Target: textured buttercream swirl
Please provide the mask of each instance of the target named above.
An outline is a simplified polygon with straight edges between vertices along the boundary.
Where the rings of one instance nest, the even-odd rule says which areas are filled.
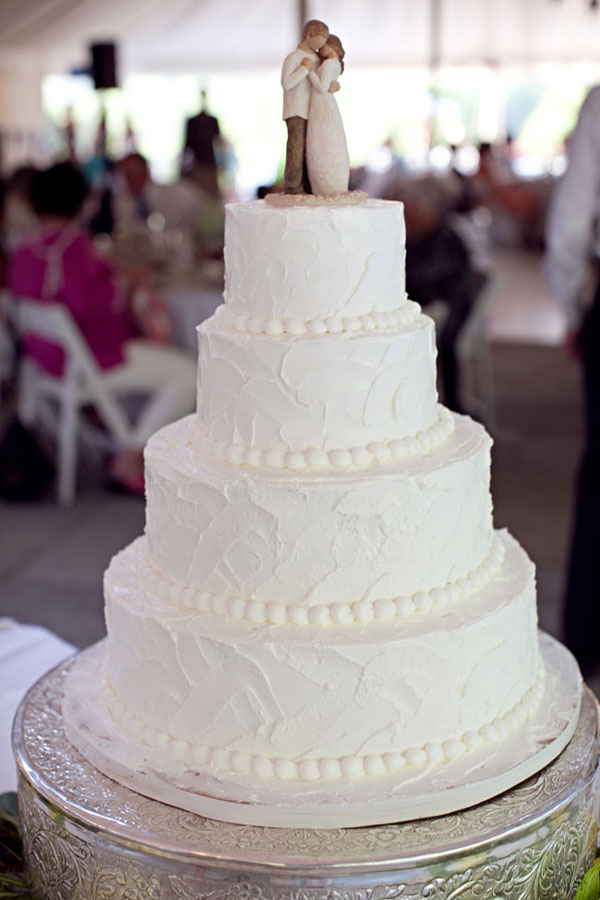
[[[323,453],[360,447],[359,455],[368,460],[363,451],[369,444],[379,445],[427,432],[438,419],[435,359],[434,324],[429,317],[419,314],[404,325],[382,329],[316,334],[255,334],[226,327],[221,315],[213,316],[198,327],[198,424],[215,441],[246,449],[241,461],[259,466],[262,451],[306,452],[313,451]],[[277,467],[281,461],[265,463]]]
[[[397,309],[405,300],[405,235],[402,204],[373,199],[354,207],[286,208],[282,209],[270,208],[263,201],[229,204],[226,209],[225,244],[226,281],[225,300],[231,312],[267,320],[311,320],[319,318],[354,318]]]
[[[269,623],[275,625],[288,623],[297,626],[315,625],[320,627],[362,625],[375,621],[388,621],[420,615],[441,613],[446,606],[464,599],[483,587],[499,573],[504,557],[504,543],[495,537],[488,555],[476,569],[457,580],[427,591],[420,591],[411,596],[380,597],[364,598],[351,604],[342,602],[310,605],[291,605],[280,602],[265,603],[216,593],[190,585],[174,582],[156,568],[151,568],[151,583],[156,594],[175,606],[226,616],[233,619],[244,619],[257,624]],[[141,585],[148,577],[148,568],[152,566],[145,547],[139,544],[139,577]]]
[[[103,685],[107,706],[120,727],[149,746],[156,747],[178,760],[191,765],[208,766],[217,771],[242,773],[264,778],[307,781],[323,780],[330,781],[374,778],[398,772],[407,767],[431,766],[456,759],[486,743],[491,744],[501,741],[526,722],[537,709],[544,694],[544,671],[540,662],[534,682],[521,699],[505,714],[491,719],[476,730],[470,730],[441,742],[432,741],[418,747],[410,747],[401,752],[391,749],[383,753],[319,758],[279,758],[193,743],[147,724],[119,699],[105,670]]]
[[[327,451],[316,448],[287,452],[281,449],[263,449],[259,447],[246,447],[215,440],[198,429],[198,436],[193,440],[198,452],[233,464],[272,469],[288,469],[294,471],[309,469],[325,470],[349,469],[400,460],[433,451],[447,440],[454,428],[454,420],[452,414],[440,404],[438,408],[438,419],[433,425],[416,434],[402,438],[374,442],[365,447],[338,448]]]
[[[154,434],[146,447],[147,532],[151,561],[176,581],[196,585],[216,593],[270,603],[285,599],[290,604],[346,602],[351,604],[368,596],[412,596],[466,576],[479,566],[490,551],[492,539],[491,501],[489,493],[489,440],[482,428],[464,417],[455,417],[453,433],[435,450],[376,466],[298,471],[233,464],[198,450],[194,416]]]
[[[121,702],[148,726],[194,745],[271,758],[336,758],[381,755],[447,742],[505,716],[520,702],[535,680],[538,660],[533,566],[513,539],[499,533],[506,552],[499,573],[472,594],[428,613],[349,626],[330,626],[260,623],[176,606],[159,595],[151,566],[139,554],[139,541],[120,553],[112,562],[105,579],[109,677]]]

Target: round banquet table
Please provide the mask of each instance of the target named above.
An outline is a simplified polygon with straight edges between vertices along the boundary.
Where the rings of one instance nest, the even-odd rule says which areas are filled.
[[[491,900],[568,900],[595,857],[600,786],[598,774],[598,701],[585,689],[575,735],[560,756],[537,775],[500,796],[464,811],[417,822],[349,829],[282,829],[220,823],[153,800],[124,788],[94,769],[65,739],[61,709],[62,688],[71,660],[48,673],[29,691],[15,719],[13,745],[19,770],[19,798],[26,862],[32,887],[39,900],[222,900]]]

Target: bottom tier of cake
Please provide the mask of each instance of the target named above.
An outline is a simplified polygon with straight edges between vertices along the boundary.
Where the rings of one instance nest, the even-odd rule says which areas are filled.
[[[253,772],[219,771],[217,755],[204,764],[180,755],[171,744],[165,751],[152,732],[138,734],[135,720],[126,722],[103,686],[107,647],[104,642],[80,654],[66,680],[63,701],[64,726],[67,738],[94,766],[119,783],[145,796],[218,820],[249,825],[300,828],[339,828],[391,823],[439,815],[470,807],[500,794],[539,771],[559,755],[574,734],[580,707],[581,679],[576,662],[564,647],[544,634],[539,642],[545,671],[544,689],[535,709],[516,730],[490,744],[485,743],[453,759],[445,758],[438,762],[408,761],[400,770],[369,776],[311,780],[257,776]]]
[[[547,641],[541,656],[538,649],[533,565],[508,533],[497,533],[484,569],[458,597],[449,592],[442,608],[405,608],[386,618],[345,625],[309,621],[304,625],[256,623],[223,605],[213,609],[204,597],[172,583],[150,565],[143,537],[114,558],[105,580],[108,642],[81,659],[69,676],[64,702],[68,737],[103,771],[142,792],[219,819],[297,826],[313,815],[322,827],[334,827],[343,815],[345,825],[371,824],[445,812],[478,802],[517,783],[554,757],[567,742],[579,706],[580,678],[576,663],[564,648]]]
[[[572,741],[551,765],[518,787],[472,809],[435,818],[371,828],[284,829],[225,824],[144,797],[105,777],[76,751],[65,737],[60,705],[65,677],[77,660],[72,660],[48,674],[29,692],[18,713],[13,732],[14,750],[20,773],[19,808],[24,849],[31,889],[39,900],[94,900],[105,898],[239,900],[243,897],[273,900],[360,900],[382,898],[453,900],[553,900],[571,897],[595,857],[600,785],[598,778],[598,704],[590,691],[583,691],[581,713]]]
[[[203,610],[204,594],[193,590],[187,595],[151,565],[142,537],[114,558],[104,580],[109,655],[104,678],[107,702],[123,725],[166,752],[213,771],[247,773],[266,779],[314,781],[376,777],[409,765],[435,763],[497,740],[517,728],[535,708],[542,694],[544,673],[538,662],[534,569],[521,547],[506,533],[498,533],[487,562],[488,579],[479,578],[481,588],[427,608],[394,609],[393,617],[360,623],[315,625],[310,614],[305,625],[254,623],[243,609],[237,619],[227,605]]]

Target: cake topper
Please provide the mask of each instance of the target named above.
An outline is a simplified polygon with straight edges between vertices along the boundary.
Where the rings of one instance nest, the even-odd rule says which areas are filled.
[[[329,32],[328,26],[322,21],[314,19],[306,23],[299,46],[285,58],[282,69],[281,81],[283,89],[283,115],[288,132],[284,180],[284,194],[271,194],[265,199],[273,205],[309,205],[326,202],[358,203],[367,198],[365,192],[348,192],[349,174],[349,159],[344,128],[334,94],[340,89],[338,79],[344,70],[344,49],[339,38]]]

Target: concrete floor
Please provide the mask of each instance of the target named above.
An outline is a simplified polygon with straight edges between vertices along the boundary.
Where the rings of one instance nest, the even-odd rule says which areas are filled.
[[[102,597],[102,575],[112,555],[143,530],[144,520],[143,500],[107,494],[92,478],[84,482],[77,504],[70,510],[60,510],[51,497],[42,503],[31,505],[0,505],[1,536],[0,547],[0,615],[12,617],[22,622],[43,625],[80,648],[98,640],[104,633]]]
[[[497,527],[508,527],[529,552],[537,566],[539,615],[542,627],[560,637],[561,595],[569,538],[573,481],[580,452],[581,422],[579,373],[577,365],[567,360],[558,344],[561,323],[543,285],[538,259],[512,254],[499,259],[500,283],[492,311],[490,330],[496,404],[492,483]],[[112,555],[143,530],[143,501],[108,494],[102,489],[98,471],[89,469],[83,471],[77,504],[70,510],[59,510],[51,499],[31,505],[0,505],[0,614],[45,626],[80,647],[99,639],[104,631],[102,608],[102,573]]]
[[[497,527],[507,527],[525,547],[537,566],[539,616],[542,627],[559,637],[561,629],[561,596],[570,538],[573,487],[581,449],[581,413],[578,370],[558,348],[540,346],[495,344],[493,350],[494,367],[497,398],[497,427],[494,443],[492,473],[492,489]]]

